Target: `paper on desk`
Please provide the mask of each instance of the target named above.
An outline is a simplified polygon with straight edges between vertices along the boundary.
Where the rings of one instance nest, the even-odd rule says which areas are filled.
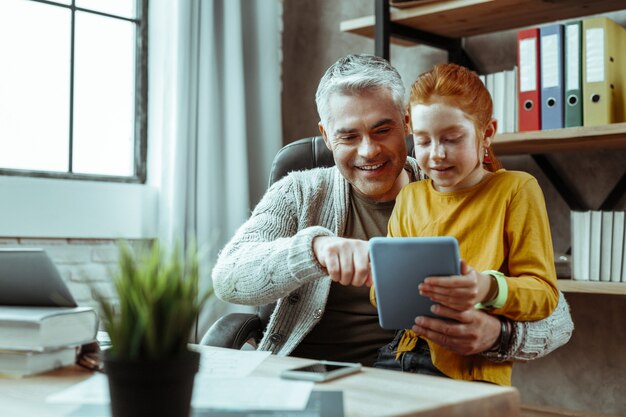
[[[207,347],[198,346],[194,346],[193,349],[201,353],[201,358],[199,374],[208,377],[242,377],[248,375],[264,360],[270,355],[270,351],[242,351],[230,349],[226,350],[218,350]]]
[[[201,359],[200,368],[195,380],[192,402],[192,406],[198,408],[277,410],[301,410],[305,408],[313,387],[313,383],[297,381],[287,381],[276,378],[246,377],[266,358],[271,354],[267,351],[217,350],[213,348],[200,346],[194,346],[194,350],[201,352]]]
[[[314,385],[309,382],[279,380],[278,378],[246,377],[268,356],[270,352],[253,351],[219,350],[201,348],[195,348],[201,352],[200,370],[196,376],[192,401],[192,406],[200,408],[244,409],[304,409]],[[47,397],[46,401],[50,403],[79,404],[105,404],[109,402],[108,382],[105,375],[97,374],[88,379]]]
[[[313,386],[312,382],[282,380],[278,378],[260,377],[238,377],[234,378],[226,377],[216,378],[212,376],[208,377],[198,374],[195,381],[191,405],[196,408],[275,410],[301,410],[305,408]],[[108,382],[105,375],[97,374],[92,377],[46,398],[46,402],[57,404],[108,404],[109,400]]]
[[[310,382],[300,381],[290,381],[277,378],[267,377],[221,378],[209,378],[198,375],[195,381],[192,402],[193,408],[210,408],[238,410],[303,410],[306,406],[314,384]]]
[[[108,382],[105,374],[95,374],[94,376],[59,392],[50,395],[46,398],[46,402],[58,404],[104,404],[109,403],[109,397]]]

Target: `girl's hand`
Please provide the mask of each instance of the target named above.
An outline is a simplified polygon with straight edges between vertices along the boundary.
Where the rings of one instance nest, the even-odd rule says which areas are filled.
[[[485,298],[489,292],[492,277],[478,272],[461,260],[461,276],[433,277],[428,277],[419,287],[420,294],[429,298],[434,302],[458,311],[462,311],[474,308],[477,303],[487,301]]]

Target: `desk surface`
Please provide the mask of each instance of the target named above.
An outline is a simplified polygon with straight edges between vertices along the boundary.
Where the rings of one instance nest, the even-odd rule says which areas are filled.
[[[456,381],[444,378],[410,374],[369,368],[365,368],[360,373],[325,383],[316,383],[314,390],[343,390],[345,417],[437,416],[462,417],[518,417],[520,413],[519,393],[515,388],[498,386],[484,383]],[[51,406],[45,403],[45,399],[48,395],[62,390],[91,376],[90,372],[77,367],[72,367],[40,375],[17,379],[0,378],[0,415],[15,417],[61,417],[76,406]],[[301,358],[279,357],[271,355],[251,374],[255,376],[278,377],[281,370],[312,362]]]

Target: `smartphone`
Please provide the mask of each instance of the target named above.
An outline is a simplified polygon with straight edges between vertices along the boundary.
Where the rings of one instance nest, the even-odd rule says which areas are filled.
[[[320,361],[313,364],[296,368],[285,370],[281,372],[280,377],[287,379],[293,379],[320,382],[327,381],[358,372],[362,369],[360,363],[326,361]]]

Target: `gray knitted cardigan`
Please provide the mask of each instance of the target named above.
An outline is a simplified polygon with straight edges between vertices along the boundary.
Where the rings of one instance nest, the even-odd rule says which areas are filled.
[[[216,296],[228,302],[247,305],[262,305],[278,301],[258,348],[280,355],[289,355],[321,318],[325,308],[331,282],[315,258],[312,249],[312,239],[318,236],[343,236],[349,209],[350,185],[335,167],[293,172],[270,187],[251,215],[220,253],[212,274]],[[506,356],[493,356],[493,360],[529,360],[543,356],[566,343],[569,339],[573,330],[569,307],[561,293],[557,308],[547,319],[534,322],[519,322],[514,325],[512,343]],[[414,159],[408,158],[406,168],[416,173],[417,166]]]

